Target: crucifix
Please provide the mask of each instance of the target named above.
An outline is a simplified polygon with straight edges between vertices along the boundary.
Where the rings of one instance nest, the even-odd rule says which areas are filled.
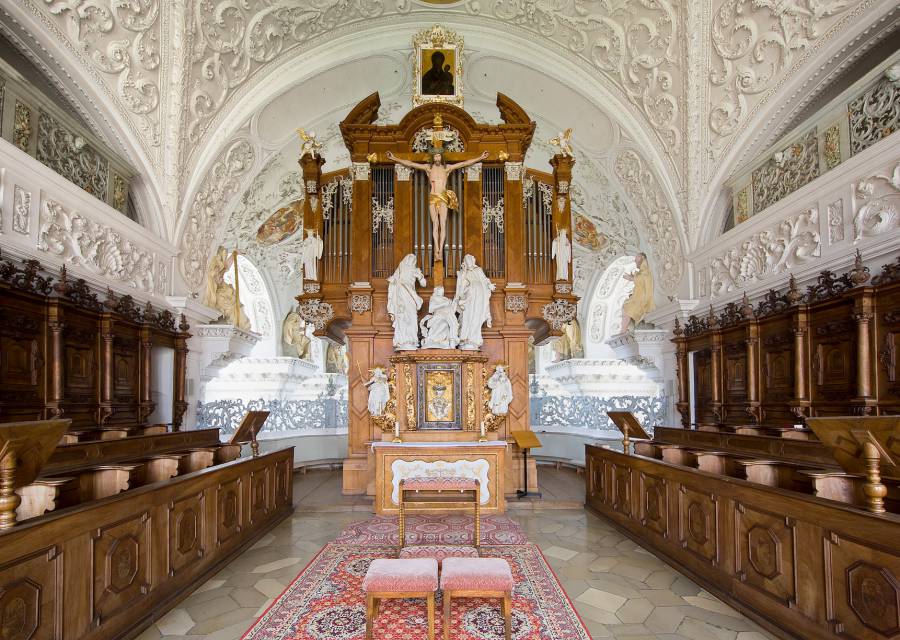
[[[442,262],[444,245],[446,241],[446,226],[449,209],[460,210],[456,193],[447,187],[450,174],[455,170],[467,167],[484,160],[489,156],[486,150],[481,155],[471,159],[447,165],[443,161],[443,135],[441,115],[437,114],[434,119],[434,128],[432,134],[432,145],[428,152],[431,161],[427,164],[415,162],[397,157],[389,150],[386,155],[388,159],[407,167],[424,171],[427,175],[430,183],[429,209],[432,226],[434,261]]]

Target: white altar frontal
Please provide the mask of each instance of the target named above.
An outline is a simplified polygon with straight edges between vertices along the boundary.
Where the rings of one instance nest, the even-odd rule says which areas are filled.
[[[377,514],[399,514],[399,484],[402,479],[413,477],[465,477],[479,480],[481,491],[481,513],[501,513],[505,511],[504,478],[507,442],[500,440],[481,442],[403,442],[399,443],[384,441],[371,443],[376,472],[375,485],[375,509]]]

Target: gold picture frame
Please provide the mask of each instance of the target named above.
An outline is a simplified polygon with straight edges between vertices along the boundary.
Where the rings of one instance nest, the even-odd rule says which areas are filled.
[[[463,107],[463,37],[439,25],[434,26],[419,33],[413,38],[414,52],[414,78],[413,107],[431,103],[451,104]]]

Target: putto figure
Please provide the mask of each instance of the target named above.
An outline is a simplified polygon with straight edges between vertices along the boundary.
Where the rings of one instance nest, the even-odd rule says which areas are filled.
[[[415,350],[419,348],[418,326],[417,317],[424,300],[416,292],[416,281],[421,286],[426,286],[426,282],[423,272],[416,266],[416,255],[409,254],[403,258],[397,269],[388,279],[388,291],[387,310],[391,317],[394,329],[393,344],[395,350]]]
[[[559,148],[559,152],[564,156],[569,157],[574,157],[573,151],[570,143],[573,130],[572,128],[568,128],[564,131],[559,133],[558,136],[549,140],[550,144]]]
[[[443,255],[443,249],[446,239],[446,223],[449,209],[458,210],[459,204],[455,192],[447,188],[449,176],[453,171],[473,165],[487,158],[489,153],[486,151],[476,158],[448,165],[443,163],[443,155],[441,149],[432,149],[430,153],[432,161],[428,164],[418,163],[396,157],[390,150],[386,154],[388,159],[406,167],[425,171],[428,176],[431,188],[429,199],[429,207],[432,224],[434,261],[442,261]]]
[[[473,255],[467,254],[463,259],[460,271],[457,272],[457,291],[454,300],[456,307],[460,312],[460,350],[480,350],[483,343],[482,326],[486,323],[488,327],[492,327],[492,317],[490,309],[490,298],[495,286],[487,277],[481,268],[476,265]]]
[[[310,157],[315,158],[319,156],[322,145],[317,141],[315,132],[311,131],[307,132],[303,127],[296,130],[301,141],[301,151],[298,160],[302,160],[305,156],[309,155]]]

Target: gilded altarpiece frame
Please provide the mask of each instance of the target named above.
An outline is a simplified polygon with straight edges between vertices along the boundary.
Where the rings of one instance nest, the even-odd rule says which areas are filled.
[[[462,430],[462,384],[461,363],[424,362],[416,364],[417,400],[417,429],[422,430]]]

